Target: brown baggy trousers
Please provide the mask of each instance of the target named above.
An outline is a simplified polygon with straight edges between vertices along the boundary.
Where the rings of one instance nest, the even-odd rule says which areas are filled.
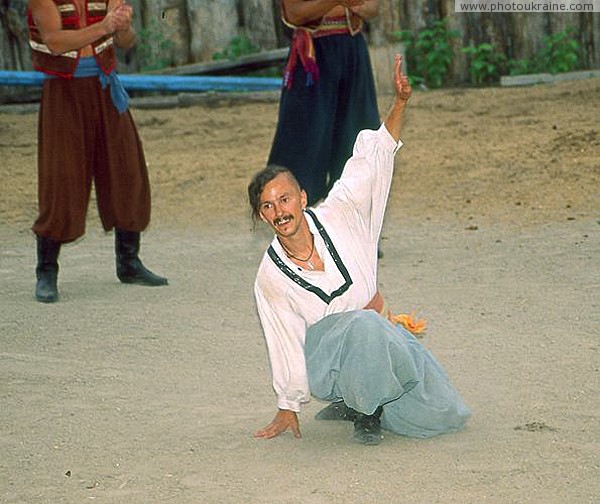
[[[56,78],[46,80],[43,86],[38,128],[38,191],[39,215],[32,228],[35,234],[63,243],[74,241],[85,233],[86,216],[93,180],[100,219],[107,232],[115,227],[130,231],[143,231],[149,223],[151,206],[149,177],[141,142],[129,110],[122,114],[118,113],[111,100],[109,86],[102,90],[97,76],[68,79]]]

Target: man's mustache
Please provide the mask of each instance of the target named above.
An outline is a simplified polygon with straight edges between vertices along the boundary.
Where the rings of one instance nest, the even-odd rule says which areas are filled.
[[[291,221],[295,218],[290,214],[288,214],[274,219],[273,224],[277,226],[278,225],[284,221],[287,220]]]

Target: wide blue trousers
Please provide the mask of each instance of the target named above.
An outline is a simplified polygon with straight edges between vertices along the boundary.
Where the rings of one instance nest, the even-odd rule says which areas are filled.
[[[403,435],[423,438],[459,430],[464,427],[470,413],[442,367],[428,350],[409,332],[399,325],[394,325],[370,309],[329,315],[308,329],[305,342],[305,353],[309,384],[312,395],[319,399],[331,402],[343,400],[349,407],[366,414],[372,414],[380,404],[384,408],[380,423],[384,429]]]

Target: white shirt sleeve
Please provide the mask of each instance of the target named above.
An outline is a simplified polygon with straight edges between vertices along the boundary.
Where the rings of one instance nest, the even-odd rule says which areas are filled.
[[[304,352],[304,341],[306,330],[306,323],[291,307],[288,299],[280,289],[271,289],[268,280],[262,286],[258,280],[255,286],[255,294],[258,312],[267,345],[271,367],[273,383],[273,387],[278,397],[278,408],[299,412],[301,403],[309,402],[310,397]]]
[[[359,132],[354,147],[352,156],[346,163],[341,177],[334,185],[328,196],[321,206],[325,207],[350,206],[359,214],[370,233],[373,240],[378,240],[381,230],[394,169],[394,156],[402,145],[402,141],[396,142],[382,123],[378,130],[364,130]]]

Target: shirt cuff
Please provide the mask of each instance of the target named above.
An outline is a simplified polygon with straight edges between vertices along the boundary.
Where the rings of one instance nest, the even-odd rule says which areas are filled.
[[[295,411],[293,412],[299,413],[301,408],[300,409],[300,404],[299,402],[295,402],[289,401],[284,398],[280,398],[278,399],[278,403],[277,405],[279,409],[288,410]]]
[[[378,134],[384,146],[392,150],[394,155],[396,154],[399,149],[404,145],[401,139],[397,143],[387,129],[384,123],[382,123],[378,131]]]

